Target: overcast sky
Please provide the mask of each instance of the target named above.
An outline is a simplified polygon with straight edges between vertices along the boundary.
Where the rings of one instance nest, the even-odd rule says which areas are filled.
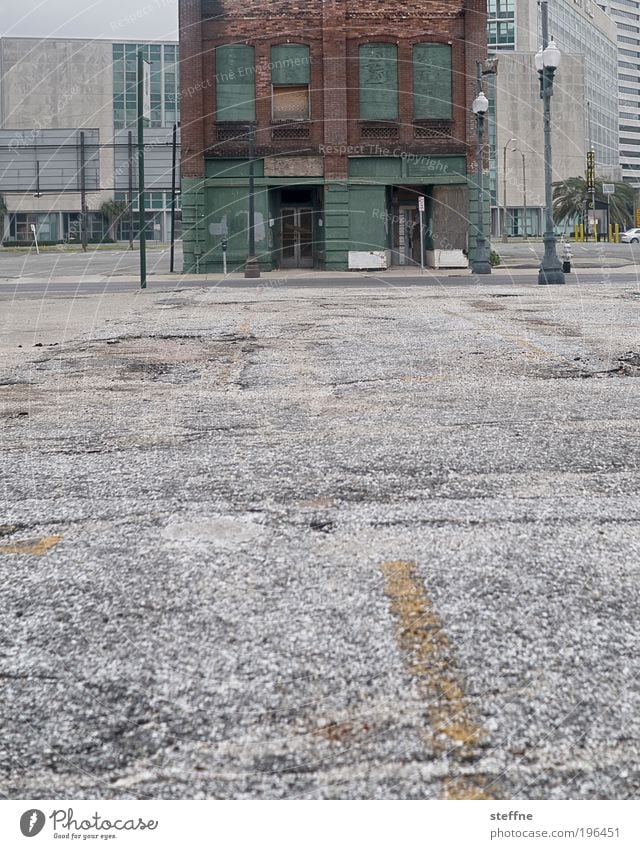
[[[178,0],[0,0],[0,36],[77,37],[120,39],[158,39],[177,40],[177,12]]]

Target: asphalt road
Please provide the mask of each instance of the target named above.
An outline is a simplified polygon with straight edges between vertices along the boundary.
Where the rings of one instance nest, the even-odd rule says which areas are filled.
[[[256,290],[342,289],[347,290],[359,289],[380,290],[390,287],[429,288],[478,287],[480,280],[469,272],[464,272],[459,275],[438,276],[431,274],[421,277],[414,274],[410,276],[374,274],[365,277],[346,274],[339,276],[299,276],[288,278],[264,275],[260,280],[247,280],[237,277],[224,279],[186,278],[177,273],[172,280],[165,276],[161,279],[147,278],[147,292],[168,293],[191,289]],[[0,283],[0,301],[37,297],[116,294],[134,293],[139,289],[139,279],[133,276],[97,280],[33,279]],[[640,284],[640,277],[636,271],[616,271],[615,275],[605,271],[587,271],[577,270],[566,276],[566,285],[571,287],[597,285],[625,287]],[[528,287],[537,282],[537,271],[532,269],[530,274],[518,274],[497,270],[491,276],[492,286]]]
[[[122,250],[98,250],[90,248],[86,254],[76,249],[72,250],[61,248],[54,250],[48,249],[38,254],[34,251],[20,251],[4,249],[0,252],[0,280],[18,280],[31,279],[45,282],[56,278],[73,276],[80,282],[108,276],[116,278],[122,276],[134,276],[138,273],[140,259],[138,251]],[[168,274],[170,270],[170,253],[168,247],[156,248],[150,247],[147,252],[148,274]],[[182,268],[182,254],[181,245],[177,244],[175,268]]]
[[[636,798],[640,792],[639,467],[640,352],[637,286],[505,287],[493,281],[473,287],[219,290],[6,299],[0,312],[1,483],[0,626],[5,637],[0,656],[0,794],[9,798]]]

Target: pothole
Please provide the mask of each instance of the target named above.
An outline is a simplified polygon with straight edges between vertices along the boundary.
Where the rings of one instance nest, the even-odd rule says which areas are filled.
[[[596,370],[591,371],[583,368],[579,369],[566,368],[562,369],[556,369],[544,375],[545,379],[604,379],[602,378],[640,377],[640,353],[632,352],[628,352],[618,358],[618,365],[610,369]]]

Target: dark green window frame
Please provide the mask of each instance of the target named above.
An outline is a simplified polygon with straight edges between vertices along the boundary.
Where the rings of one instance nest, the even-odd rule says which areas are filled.
[[[361,120],[383,120],[396,121],[398,117],[398,49],[397,44],[376,42],[359,45],[359,112]]]
[[[453,85],[452,50],[451,45],[439,43],[421,43],[413,45],[413,108],[414,118],[418,120],[451,120],[453,116]]]
[[[256,69],[255,64],[255,48],[249,45],[230,44],[218,46],[215,51],[216,109],[216,120],[220,122],[254,121],[256,117],[255,90]]]

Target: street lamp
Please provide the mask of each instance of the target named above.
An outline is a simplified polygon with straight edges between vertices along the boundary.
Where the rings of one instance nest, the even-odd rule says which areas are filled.
[[[477,232],[476,247],[472,264],[472,273],[477,274],[491,274],[491,267],[489,255],[489,247],[484,230],[484,141],[483,137],[485,116],[489,108],[489,102],[482,89],[482,63],[477,61],[477,95],[472,104],[472,111],[476,117],[477,133],[477,147],[476,151],[477,171]]]
[[[502,241],[506,244],[508,240],[507,229],[507,151],[510,143],[519,141],[515,138],[510,138],[505,144],[503,150],[503,213],[502,236]]]
[[[543,238],[544,246],[544,256],[539,270],[538,283],[542,285],[561,284],[565,282],[561,263],[557,255],[555,230],[553,219],[552,166],[551,131],[551,98],[553,94],[553,79],[561,61],[561,53],[553,39],[548,40],[548,0],[541,0],[542,38],[543,44],[535,56],[535,66],[540,78],[540,96],[543,101],[544,129],[545,200],[545,230]]]

